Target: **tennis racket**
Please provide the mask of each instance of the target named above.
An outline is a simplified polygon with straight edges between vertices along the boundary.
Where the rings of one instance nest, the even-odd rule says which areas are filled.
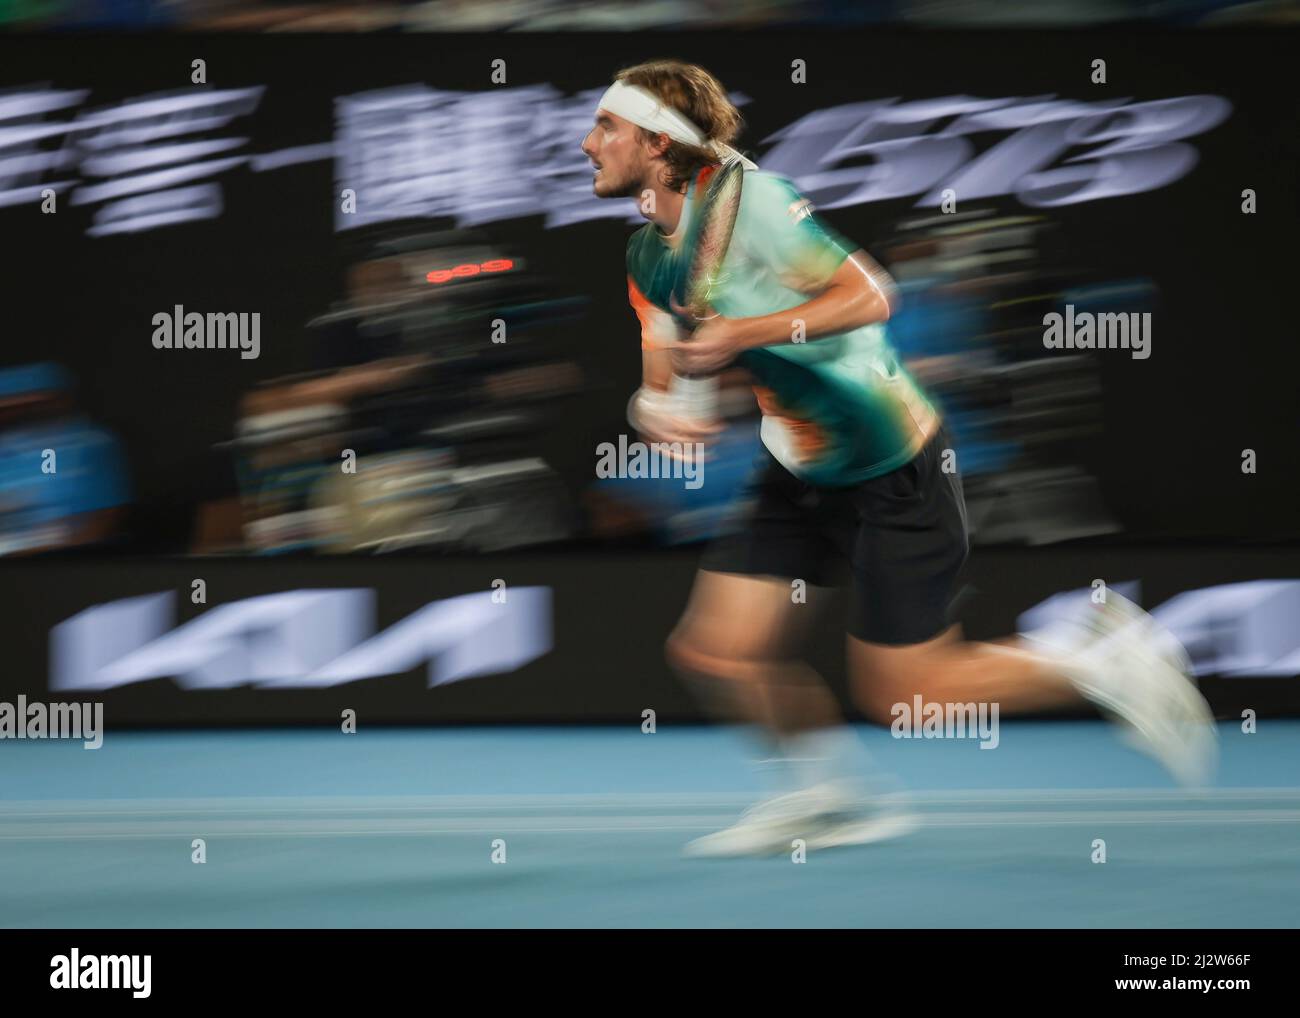
[[[741,199],[744,167],[740,159],[734,158],[717,168],[704,170],[700,183],[704,185],[682,272],[674,292],[676,302],[686,308],[691,317],[681,323],[692,333],[698,323],[711,315],[710,306],[714,295],[723,280],[722,266],[729,246]],[[710,421],[718,417],[718,390],[716,377],[706,375],[675,375],[672,388],[681,415],[691,420]]]

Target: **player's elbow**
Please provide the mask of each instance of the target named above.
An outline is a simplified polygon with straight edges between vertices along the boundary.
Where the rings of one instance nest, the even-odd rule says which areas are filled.
[[[850,283],[854,302],[861,310],[859,326],[888,321],[898,309],[899,299],[897,287],[888,272],[863,251],[859,250],[842,265],[837,276],[843,282]]]
[[[854,327],[861,327],[888,321],[896,309],[896,304],[884,290],[870,285],[864,282],[854,295],[853,303],[854,315]]]
[[[870,315],[870,323],[882,323],[887,321],[892,317],[896,306],[886,295],[877,295],[873,300]]]

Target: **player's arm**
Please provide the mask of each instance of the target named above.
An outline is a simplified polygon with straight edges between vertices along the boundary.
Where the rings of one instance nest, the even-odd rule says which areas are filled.
[[[812,214],[812,207],[789,180],[772,174],[755,173],[747,176],[737,228],[754,258],[790,288],[808,296],[805,302],[772,314],[746,318],[706,320],[674,357],[678,371],[715,371],[749,348],[809,341],[887,320],[897,306],[896,288],[885,270],[866,253]]]
[[[669,348],[653,349],[642,348],[642,387],[663,393],[668,391],[672,375],[672,361]]]
[[[642,388],[662,393],[668,390],[672,374],[671,349],[683,340],[684,332],[672,315],[652,303],[641,291],[631,274],[628,274],[628,290],[629,302],[637,316],[641,333],[642,365]]]
[[[807,302],[770,315],[735,320],[740,333],[740,341],[743,349],[791,342],[794,335],[802,335],[805,341],[836,334],[887,320],[897,305],[896,289],[887,272],[862,249],[857,249],[842,262],[821,290]]]
[[[638,317],[641,326],[642,366],[642,384],[629,401],[627,412],[628,420],[638,432],[653,441],[669,443],[701,441],[717,430],[717,425],[699,423],[679,416],[669,392],[673,369],[672,351],[681,343],[684,333],[671,314],[647,301],[629,275],[629,300]]]

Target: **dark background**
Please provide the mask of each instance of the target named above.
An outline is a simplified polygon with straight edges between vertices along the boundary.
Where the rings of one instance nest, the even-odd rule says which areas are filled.
[[[743,143],[762,165],[762,139],[809,111],[847,102],[898,96],[908,101],[945,95],[1160,99],[1203,93],[1225,96],[1234,107],[1226,123],[1187,140],[1201,160],[1185,177],[1157,191],[1045,210],[1058,225],[1061,247],[1079,269],[1109,279],[1150,278],[1159,289],[1151,359],[1138,362],[1122,351],[1097,351],[1104,389],[1103,435],[1075,452],[1101,482],[1105,500],[1125,528],[1118,540],[1290,541],[1300,533],[1294,499],[1296,335],[1290,308],[1297,124],[1293,74],[1294,33],[1274,29],[1200,33],[1128,27],[1060,32],[783,31],[680,34],[311,37],[195,36],[0,39],[2,85],[91,88],[86,107],[189,86],[190,61],[204,58],[211,87],[268,85],[258,109],[221,132],[249,136],[252,153],[332,140],[334,96],[411,82],[458,90],[487,90],[492,59],[507,60],[510,87],[547,81],[566,94],[602,85],[622,66],[660,55],[702,61],[732,90],[749,95]],[[332,161],[260,173],[241,167],[219,176],[226,208],[221,218],[101,239],[84,236],[94,209],[62,201],[57,216],[42,215],[36,205],[1,209],[4,363],[59,359],[77,375],[86,408],[125,440],[138,502],[135,526],[141,550],[183,549],[196,501],[228,484],[212,445],[230,437],[238,397],[257,381],[305,370],[312,356],[305,323],[342,295],[344,270],[355,255],[354,238],[332,230],[337,197]],[[622,255],[628,223],[604,220],[544,230],[538,217],[487,224],[483,231],[520,250],[558,295],[589,298],[587,319],[555,343],[582,365],[590,388],[557,416],[546,449],[574,489],[592,476],[595,445],[624,431],[623,406],[640,373],[637,325],[627,304]],[[150,344],[152,315],[179,303],[196,310],[259,310],[262,314],[262,357],[249,362],[225,351],[156,351]],[[912,197],[823,212],[828,221],[868,249],[916,207]],[[790,60],[808,60],[808,84],[790,84]],[[1089,84],[1090,63],[1107,60],[1108,85]],[[1240,193],[1255,188],[1260,212],[1242,215]],[[1242,449],[1257,450],[1258,474],[1241,474]],[[992,203],[1009,213],[1038,213],[1008,197]]]

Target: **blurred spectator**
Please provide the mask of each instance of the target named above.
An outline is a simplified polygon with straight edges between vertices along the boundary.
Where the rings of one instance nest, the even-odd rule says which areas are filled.
[[[914,218],[902,224],[888,249],[887,263],[899,284],[903,307],[889,322],[890,335],[909,370],[941,404],[963,476],[972,540],[978,543],[1050,543],[1116,532],[1121,529],[1102,499],[1099,484],[1079,456],[1103,419],[1097,358],[1043,351],[1043,312],[1072,301],[1082,307],[1087,291],[1072,297],[1066,283],[1080,272],[1056,264],[1053,223],[1040,216],[1000,216],[991,208],[962,213]],[[1131,288],[1109,279],[1104,288],[1114,302]]]
[[[1055,26],[1130,21],[1151,21],[1185,24],[1297,21],[1298,6],[1295,0],[1172,0],[1157,4],[1142,0],[874,0],[869,5],[853,0],[436,0],[364,3],[350,2],[280,3],[257,0],[0,0],[0,23],[28,28],[177,27],[197,30],[351,32],[394,30],[441,32],[510,30],[535,31],[572,30],[607,31],[771,24],[873,25],[894,23],[957,26]]]
[[[77,409],[69,375],[59,365],[46,362],[0,370],[0,554],[25,553],[108,543],[120,536],[131,494],[127,466],[119,441],[106,429],[95,424]]]
[[[231,443],[239,489],[243,548],[262,555],[304,551],[385,552],[410,548],[487,551],[553,542],[573,536],[577,520],[572,498],[550,461],[549,452],[569,441],[547,435],[560,398],[585,391],[582,371],[561,353],[568,333],[578,321],[583,299],[556,297],[556,282],[525,268],[525,260],[474,231],[393,228],[363,242],[361,256],[347,271],[346,292],[329,311],[307,323],[313,373],[266,380],[243,397]],[[228,507],[207,506],[198,526],[201,550],[231,550],[236,542]],[[340,468],[343,449],[353,456]]]

